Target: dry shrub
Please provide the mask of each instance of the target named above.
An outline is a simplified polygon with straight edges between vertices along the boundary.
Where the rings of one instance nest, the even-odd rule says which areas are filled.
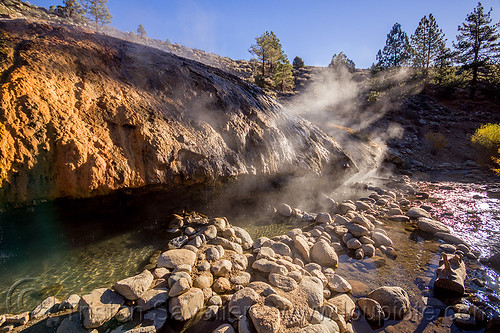
[[[448,143],[447,139],[442,133],[438,132],[428,132],[425,134],[425,138],[429,144],[431,148],[431,154],[435,154],[442,149],[446,147],[447,147]]]

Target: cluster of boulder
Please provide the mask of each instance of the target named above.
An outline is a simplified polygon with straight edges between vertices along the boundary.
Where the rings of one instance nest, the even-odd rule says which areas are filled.
[[[297,228],[283,235],[270,238],[262,237],[254,241],[245,229],[229,224],[226,218],[209,219],[201,215],[174,216],[169,225],[169,231],[180,234],[168,242],[168,249],[159,255],[155,265],[137,275],[116,282],[112,288],[100,288],[80,297],[74,294],[62,302],[53,297],[47,298],[30,313],[24,313],[25,321],[14,324],[25,325],[30,318],[35,320],[50,316],[46,323],[57,328],[57,332],[82,332],[104,327],[112,332],[154,332],[163,327],[169,318],[178,321],[188,321],[202,311],[204,320],[218,319],[224,307],[233,316],[213,332],[276,332],[280,330],[295,332],[353,332],[351,322],[357,306],[349,295],[351,284],[335,272],[339,262],[337,252],[350,251],[360,258],[373,255],[376,247],[390,247],[392,243],[383,230],[374,227],[381,224],[369,213],[368,205],[361,201],[340,203],[341,212],[332,218],[328,212],[315,215],[316,225],[307,231]],[[408,295],[399,287],[383,287],[358,300],[358,306],[369,320],[381,321],[386,316],[401,317],[409,308]],[[60,322],[50,315],[68,309],[74,313]]]
[[[370,196],[356,201],[347,200],[339,203],[327,198],[327,209],[319,213],[307,213],[283,203],[276,208],[276,213],[287,218],[308,222],[306,228],[296,228],[283,235],[272,237],[261,237],[255,240],[242,228],[230,225],[226,218],[208,218],[199,214],[173,215],[167,230],[177,235],[167,243],[167,249],[154,257],[154,264],[150,265],[140,274],[118,281],[110,288],[99,288],[84,296],[72,295],[63,302],[51,296],[38,305],[33,311],[14,316],[0,316],[1,328],[26,325],[30,321],[48,318],[46,324],[59,332],[86,332],[96,329],[112,332],[156,332],[166,325],[168,320],[183,322],[190,320],[212,320],[222,323],[212,332],[250,332],[265,333],[282,331],[291,332],[353,332],[352,319],[361,313],[371,323],[381,325],[386,318],[401,319],[411,309],[408,294],[401,287],[389,286],[381,287],[354,301],[350,295],[352,288],[349,282],[335,271],[339,262],[338,255],[346,253],[359,260],[381,254],[393,259],[397,255],[381,221],[410,222],[415,221],[419,229],[443,239],[442,233],[451,236],[448,226],[432,219],[427,206],[414,207],[397,191],[376,190]],[[464,293],[465,266],[461,257],[475,255],[464,242],[454,242],[449,238],[451,244],[440,244],[443,256],[434,287]],[[455,322],[464,326],[479,322],[483,314],[475,308],[460,309],[455,312]],[[62,320],[53,313],[72,313]]]

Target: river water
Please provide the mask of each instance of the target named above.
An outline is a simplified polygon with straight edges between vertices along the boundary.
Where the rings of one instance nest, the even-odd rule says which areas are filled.
[[[62,299],[73,293],[83,294],[99,287],[108,287],[118,280],[138,273],[148,264],[151,256],[157,251],[163,250],[171,236],[165,232],[165,219],[170,212],[193,208],[210,216],[228,216],[231,223],[246,227],[253,237],[279,235],[298,225],[273,219],[272,215],[259,208],[245,211],[216,207],[212,204],[223,199],[219,196],[212,197],[209,205],[198,203],[207,201],[207,195],[198,194],[198,198],[175,200],[161,196],[150,196],[139,199],[125,196],[107,200],[49,202],[30,207],[5,211],[0,216],[0,313],[25,311],[31,309],[47,296],[54,295]],[[383,285],[398,285],[407,290],[413,304],[417,304],[428,290],[426,286],[433,277],[439,258],[438,241],[421,236],[413,225],[386,222],[386,228],[398,251],[397,259],[379,256],[361,261],[354,260],[345,254],[341,255],[338,272],[352,283],[358,298],[367,291]],[[488,196],[487,187],[479,184],[442,182],[438,183],[420,183],[421,188],[432,195],[426,203],[434,208],[434,216],[448,225],[474,249],[479,250],[485,257],[500,249],[500,200]],[[498,283],[499,273],[481,266],[481,271],[473,273],[488,281],[486,287],[476,289],[480,297],[496,311],[500,311]],[[361,330],[366,329],[366,322],[360,322],[355,325]],[[299,207],[307,210],[311,207]]]

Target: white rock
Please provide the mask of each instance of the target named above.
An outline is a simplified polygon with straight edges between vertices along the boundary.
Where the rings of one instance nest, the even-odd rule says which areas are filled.
[[[185,249],[173,249],[162,253],[159,257],[157,267],[164,267],[173,269],[178,266],[183,264],[187,264],[193,266],[196,260],[196,254],[192,251]]]

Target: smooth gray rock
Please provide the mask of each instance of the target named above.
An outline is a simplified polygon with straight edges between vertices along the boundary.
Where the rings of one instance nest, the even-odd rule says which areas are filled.
[[[437,232],[451,233],[450,232],[450,228],[444,224],[438,221],[422,217],[418,219],[417,224],[418,228],[425,232],[431,233],[433,234]]]
[[[417,219],[422,217],[430,219],[432,218],[430,213],[424,209],[423,209],[419,207],[412,207],[406,212],[406,216],[407,216],[412,219]]]
[[[338,264],[338,257],[334,249],[324,240],[320,240],[313,245],[310,251],[310,256],[313,261],[325,267],[331,267],[336,268]]]
[[[159,257],[157,265],[159,267],[164,267],[172,269],[179,265],[183,264],[187,264],[193,266],[196,260],[196,253],[192,251],[185,249],[174,249],[163,252]]]
[[[115,283],[113,288],[120,294],[127,299],[131,300],[135,300],[142,296],[150,286],[154,278],[152,272],[145,270],[139,274],[119,281]]]
[[[357,300],[357,304],[360,309],[368,320],[370,321],[379,322],[383,321],[385,315],[383,310],[381,306],[377,301],[370,298],[361,298]]]
[[[242,315],[246,315],[248,311],[251,306],[259,301],[260,297],[258,293],[254,289],[246,287],[234,293],[230,300],[228,304],[229,312],[237,318]]]
[[[398,319],[402,318],[409,310],[410,306],[409,298],[407,292],[403,289],[399,287],[381,287],[373,291],[366,296],[378,302],[382,307],[386,316],[391,317]]]
[[[290,277],[275,273],[271,273],[270,275],[269,273],[269,281],[272,285],[281,289],[287,292],[289,292],[296,289],[298,286],[297,282],[292,278]]]
[[[96,328],[113,318],[125,301],[123,297],[109,289],[105,288],[99,288],[101,289],[96,289],[89,294],[82,296],[79,302],[78,309],[83,318],[83,323],[85,328]]]
[[[196,315],[201,308],[203,308],[204,302],[204,295],[202,290],[198,288],[192,288],[181,295],[169,299],[169,310],[175,320],[184,321],[189,319]]]
[[[274,333],[279,331],[280,325],[280,313],[278,309],[259,304],[254,304],[249,310],[249,316],[251,319],[257,332],[258,333]]]
[[[59,309],[59,305],[60,301],[56,298],[52,296],[50,296],[45,299],[32,310],[30,314],[30,318],[33,320],[36,320],[41,318],[53,311]]]

